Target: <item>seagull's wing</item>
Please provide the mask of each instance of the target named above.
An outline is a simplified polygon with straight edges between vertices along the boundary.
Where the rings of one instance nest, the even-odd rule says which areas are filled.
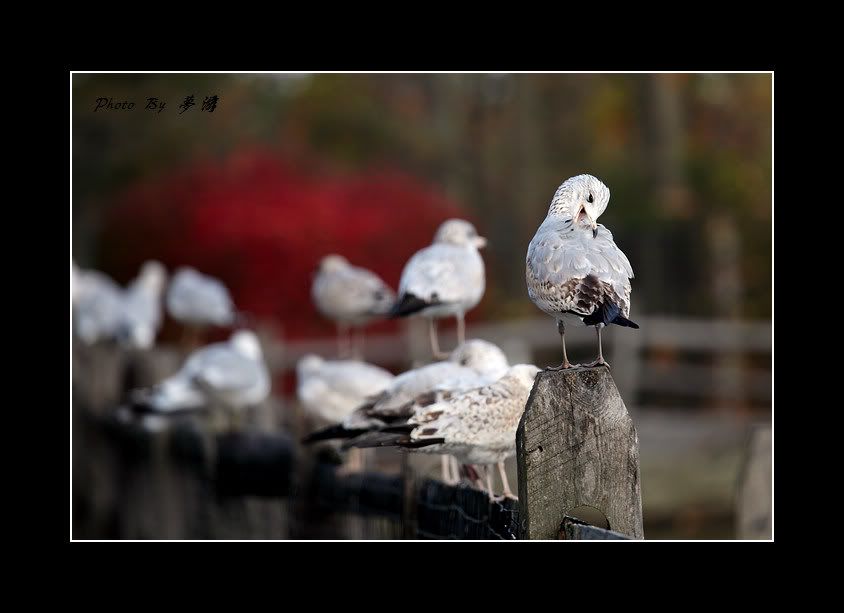
[[[261,367],[259,363],[243,356],[232,350],[221,349],[207,355],[202,364],[192,376],[197,385],[215,392],[225,393],[242,391],[247,390],[256,385],[261,377]]]
[[[174,318],[186,321],[193,321],[199,323],[212,323],[218,325],[229,325],[234,319],[234,306],[229,292],[223,283],[216,279],[190,271],[180,271],[175,277],[169,287],[166,298],[168,311]]]
[[[485,280],[483,261],[477,251],[446,244],[434,244],[419,251],[410,259],[403,270],[399,290],[400,295],[410,294],[428,302],[451,303],[478,300],[483,295]]]
[[[339,319],[351,319],[371,317],[386,314],[393,303],[394,295],[391,289],[375,274],[363,268],[351,267],[344,270],[320,273],[314,283],[313,294],[314,301],[318,309],[327,316]]]
[[[620,307],[625,317],[629,314],[632,268],[628,259],[614,242],[611,232],[604,226],[599,224],[597,236],[593,238],[592,233],[573,231],[564,223],[551,223],[540,227],[530,244],[526,261],[526,270],[529,293],[535,302],[543,300],[558,301],[560,310],[570,310],[581,315],[589,315],[607,296]]]
[[[443,441],[439,450],[444,453],[451,451],[462,453],[474,448],[500,452],[509,451],[515,448],[515,434],[530,391],[510,377],[504,377],[495,383],[460,394],[428,406],[408,421],[408,425],[415,425],[409,437],[412,442],[423,442],[427,440]]]

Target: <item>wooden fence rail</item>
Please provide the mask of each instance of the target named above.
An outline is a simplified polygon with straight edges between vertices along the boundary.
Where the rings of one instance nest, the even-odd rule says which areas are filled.
[[[98,479],[79,479],[75,484],[77,538],[188,539],[252,538],[365,538],[462,539],[490,539],[547,538],[542,534],[525,530],[520,518],[521,508],[516,500],[491,501],[486,493],[464,486],[453,487],[430,479],[407,481],[406,476],[374,473],[338,475],[336,462],[317,455],[309,459],[289,434],[248,431],[215,433],[201,415],[178,416],[164,427],[148,428],[141,419],[84,412],[75,424],[84,444],[82,469],[111,467],[111,473]],[[621,535],[560,515],[577,524],[549,538],[588,539],[615,539]],[[568,490],[548,490],[543,497],[550,500],[567,495]],[[374,523],[350,534],[352,520]],[[610,510],[611,527],[624,531],[624,526]],[[608,377],[601,368],[596,374],[601,379]],[[95,508],[99,504],[100,521],[98,525]]]

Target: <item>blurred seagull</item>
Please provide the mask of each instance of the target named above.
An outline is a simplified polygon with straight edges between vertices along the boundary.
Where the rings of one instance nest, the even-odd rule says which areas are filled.
[[[77,337],[84,343],[88,345],[115,337],[120,323],[123,309],[123,289],[106,275],[97,271],[81,269],[72,261],[72,299],[74,331]]]
[[[386,316],[394,303],[395,295],[391,288],[376,274],[363,268],[352,266],[343,256],[332,254],[322,258],[312,286],[312,299],[318,311],[325,317],[335,322],[338,330],[338,343],[340,358],[349,354],[347,347],[350,343],[348,337],[349,329],[359,329],[374,320]],[[361,329],[360,336],[360,346],[351,348],[350,353],[357,358],[362,358],[363,333]]]
[[[448,395],[419,411],[404,424],[387,428],[393,436],[372,442],[362,440],[357,446],[395,446],[416,452],[454,455],[463,465],[484,465],[488,492],[493,496],[492,475],[488,465],[497,464],[505,496],[516,498],[510,489],[504,466],[504,460],[515,454],[517,429],[536,376],[540,369],[533,365],[519,364],[509,368],[505,375],[493,383],[459,394]]]
[[[385,390],[367,399],[339,423],[313,433],[304,439],[302,443],[310,443],[322,440],[355,438],[362,441],[362,434],[377,433],[383,428],[400,420],[405,421],[412,417],[422,402],[431,402],[445,393],[456,393],[483,386],[503,376],[508,368],[507,358],[500,348],[490,342],[474,339],[465,342],[452,351],[447,361],[437,362],[413,369],[396,376]],[[442,455],[442,480],[448,483],[455,483],[460,479],[456,470],[454,475],[449,475],[448,456]]]
[[[443,223],[436,232],[433,244],[415,253],[405,266],[400,280],[398,300],[391,311],[393,317],[420,315],[428,318],[430,339],[434,357],[440,360],[449,356],[439,350],[435,319],[453,316],[457,319],[458,345],[465,341],[465,314],[479,303],[485,291],[485,274],[484,263],[478,251],[486,245],[486,239],[479,236],[473,225],[465,220],[452,219]]]
[[[123,308],[117,332],[117,337],[120,343],[125,347],[133,349],[148,349],[153,346],[157,332],[161,324],[161,296],[166,280],[166,272],[163,266],[157,261],[146,261],[143,266],[138,277],[130,283],[123,296]]]
[[[135,391],[132,399],[138,404],[155,412],[170,413],[219,407],[228,411],[231,417],[236,412],[261,403],[268,397],[271,387],[271,381],[257,336],[249,330],[239,330],[233,334],[228,341],[205,346],[191,354],[178,373],[147,390]]]
[[[297,364],[297,396],[306,414],[321,425],[334,424],[342,421],[368,398],[380,393],[389,387],[395,378],[393,374],[379,367],[358,360],[326,360],[314,354],[309,354],[302,357]],[[363,459],[357,454],[353,454],[349,461],[358,469]]]
[[[564,315],[579,317],[585,325],[595,326],[598,338],[598,358],[587,366],[605,365],[609,367],[603,357],[601,343],[601,329],[610,324],[639,328],[637,324],[629,320],[632,268],[626,256],[614,243],[611,232],[596,221],[606,208],[610,197],[610,190],[596,177],[584,174],[570,178],[560,185],[553,198],[547,216],[530,243],[526,260],[526,278],[529,297],[539,308],[556,319],[563,346],[563,363],[551,370],[570,368],[565,347],[565,330]]]
[[[185,326],[185,344],[191,346],[200,343],[202,329],[208,326],[231,326],[236,323],[238,316],[229,292],[225,285],[217,279],[201,273],[190,267],[181,267],[174,274],[167,291],[166,300],[167,310],[171,317]]]

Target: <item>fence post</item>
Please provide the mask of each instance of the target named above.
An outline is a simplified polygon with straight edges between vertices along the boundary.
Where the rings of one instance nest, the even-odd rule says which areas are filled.
[[[517,454],[521,539],[557,539],[565,517],[578,507],[587,506],[596,508],[606,517],[609,529],[634,538],[643,538],[638,439],[635,428],[610,373],[605,367],[540,372],[535,382],[517,431]]]
[[[770,425],[756,426],[751,434],[739,480],[736,504],[737,539],[772,539],[772,431]]]

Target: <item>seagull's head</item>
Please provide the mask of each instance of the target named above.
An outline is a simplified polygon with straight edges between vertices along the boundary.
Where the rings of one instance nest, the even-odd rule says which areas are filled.
[[[473,225],[465,220],[455,219],[450,219],[441,224],[436,233],[434,239],[434,243],[442,243],[460,246],[471,246],[477,249],[483,248],[487,243],[486,238],[479,236],[477,231]]]
[[[463,343],[453,350],[449,357],[450,361],[472,369],[484,376],[500,376],[504,374],[509,366],[506,356],[501,349],[492,343],[479,339],[473,339]]]
[[[235,350],[240,354],[254,360],[260,360],[263,356],[260,343],[256,334],[249,330],[239,330],[230,336],[230,343]]]
[[[163,288],[165,284],[167,275],[166,270],[159,261],[151,260],[144,263],[140,272],[140,279],[143,285],[153,291],[160,292]]]
[[[549,210],[549,215],[566,217],[571,219],[573,223],[572,228],[591,228],[593,237],[597,236],[597,219],[606,209],[610,196],[610,189],[597,178],[591,175],[583,174],[568,179],[559,186],[552,200]]]
[[[534,365],[530,364],[519,364],[511,367],[508,371],[506,376],[510,377],[518,381],[520,385],[529,390],[532,389],[536,375],[540,372],[540,369]]]
[[[326,273],[339,271],[349,267],[349,262],[345,257],[335,254],[330,254],[323,257],[320,261],[318,269],[318,272],[322,273]]]
[[[317,355],[313,354],[307,354],[298,360],[296,367],[297,378],[300,382],[305,379],[319,372],[324,364],[324,359]]]

